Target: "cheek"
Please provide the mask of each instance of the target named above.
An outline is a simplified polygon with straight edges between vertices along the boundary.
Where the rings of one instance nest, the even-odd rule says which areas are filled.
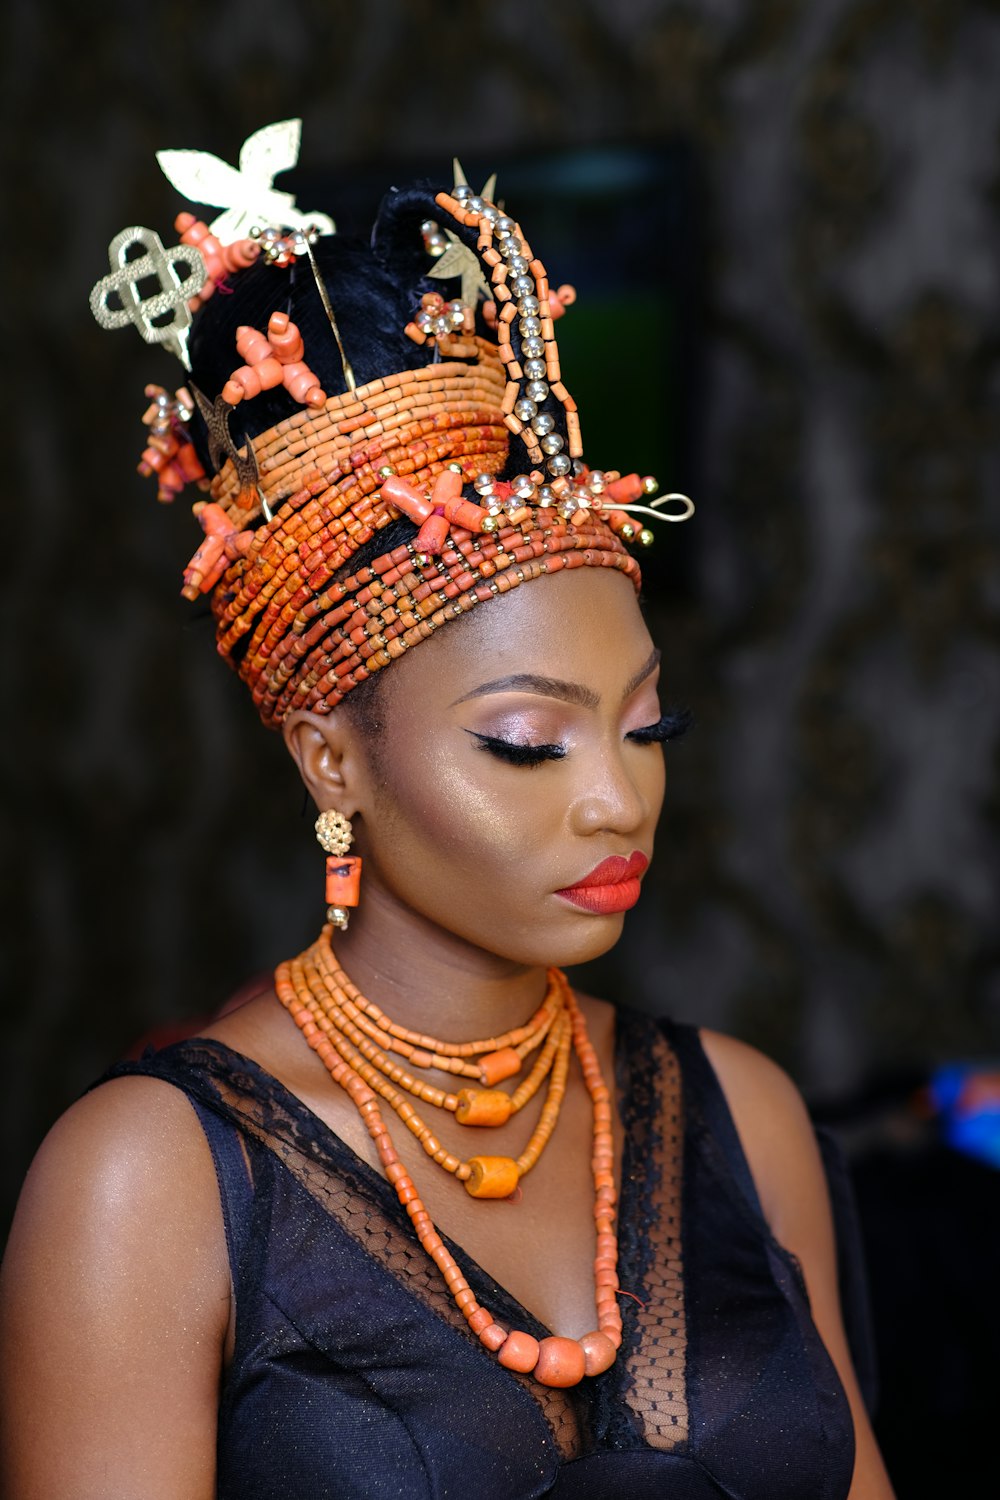
[[[558,820],[557,800],[545,794],[543,773],[495,766],[486,753],[459,746],[459,753],[443,758],[438,743],[431,749],[412,748],[404,766],[388,766],[377,799],[368,841],[385,881],[398,889],[423,881],[434,885],[439,878],[451,888],[480,892],[489,885],[491,904],[502,900],[505,887],[495,884],[499,875],[508,881],[532,859],[532,850],[542,851]]]

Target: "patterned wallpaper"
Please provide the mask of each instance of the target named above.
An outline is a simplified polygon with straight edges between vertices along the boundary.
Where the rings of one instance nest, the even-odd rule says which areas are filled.
[[[309,939],[317,920],[318,858],[280,742],[264,734],[212,650],[207,622],[175,596],[192,535],[184,507],[160,508],[132,470],[141,384],[163,378],[162,356],[92,324],[86,302],[110,235],[127,222],[167,227],[175,202],[151,163],[160,145],[196,145],[232,159],[245,135],[267,120],[303,114],[305,169],[350,172],[409,157],[417,171],[443,172],[454,150],[475,162],[604,144],[684,148],[695,168],[699,253],[685,473],[701,507],[683,551],[685,580],[652,607],[673,696],[695,709],[698,730],[669,756],[669,794],[656,877],[615,958],[593,981],[634,1002],[732,1029],[772,1051],[818,1094],[848,1089],[866,1069],[1000,1048],[1000,945],[997,934],[1000,707],[1000,510],[996,412],[1000,381],[1000,4],[941,0],[704,0],[560,0],[548,5],[375,0],[363,7],[288,0],[87,7],[10,0],[5,51],[6,318],[19,376],[5,400],[15,472],[8,485],[5,645],[4,1138],[15,1175],[56,1111],[139,1034],[208,1012],[240,982]]]

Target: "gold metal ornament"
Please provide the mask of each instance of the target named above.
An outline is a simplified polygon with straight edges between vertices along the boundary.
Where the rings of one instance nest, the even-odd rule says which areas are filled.
[[[334,809],[326,809],[321,811],[315,822],[315,829],[318,842],[325,852],[338,858],[346,856],[354,837],[350,819]]]
[[[146,342],[162,344],[179,358],[187,370],[191,368],[186,342],[193,315],[188,303],[202,288],[208,276],[201,252],[194,246],[178,245],[166,250],[155,231],[139,226],[130,226],[116,235],[109,247],[110,274],[97,282],[90,293],[90,304],[94,317],[102,327],[113,329],[132,323]],[[154,279],[159,289],[148,296],[140,292],[140,284]],[[186,275],[179,274],[178,267],[186,267]],[[110,305],[113,298],[118,299],[118,307]],[[136,246],[143,253],[135,254]]]

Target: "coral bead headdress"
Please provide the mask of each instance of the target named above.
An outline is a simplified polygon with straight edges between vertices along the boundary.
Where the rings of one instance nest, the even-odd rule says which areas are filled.
[[[187,196],[225,208],[210,227],[187,212],[175,220],[182,244],[167,250],[149,229],[125,229],[110,245],[111,272],[93,287],[91,308],[105,327],[133,322],[148,341],[164,343],[190,370],[190,383],[174,395],[148,387],[150,437],[139,470],[158,476],[160,499],[171,499],[190,482],[201,490],[193,508],[206,536],[185,572],[185,595],[210,594],[219,651],[248,683],[264,722],[276,727],[296,708],[324,709],[450,619],[539,574],[573,566],[613,567],[639,583],[639,568],[625,543],[652,539],[635,514],[682,520],[694,509],[683,495],[648,502],[656,482],[585,465],[577,407],[562,380],[554,324],[576,295],[567,286],[554,290],[517,221],[457,176],[451,192],[393,188],[381,206],[369,246],[336,234],[329,218],[301,212],[272,179],[298,160],[299,121],[286,121],[257,132],[242,147],[239,171],[201,152],[161,152],[162,169]],[[150,298],[141,293],[151,277],[161,288]]]

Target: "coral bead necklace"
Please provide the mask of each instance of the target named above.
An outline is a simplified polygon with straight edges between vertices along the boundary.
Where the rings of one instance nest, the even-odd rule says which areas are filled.
[[[500,1036],[469,1043],[447,1043],[396,1025],[356,989],[335,961],[327,925],[318,940],[295,960],[281,964],[275,975],[277,995],[337,1084],[346,1089],[373,1141],[383,1169],[412,1222],[421,1245],[435,1263],[473,1332],[506,1368],[524,1373],[549,1386],[569,1386],[611,1367],[620,1344],[622,1324],[618,1306],[617,1249],[611,1099],[581,1011],[563,973],[550,969],[546,997],[529,1022]],[[597,1328],[578,1339],[553,1336],[538,1340],[523,1331],[503,1329],[478,1301],[437,1231],[392,1143],[379,1103],[384,1099],[413,1133],[432,1160],[459,1179],[474,1198],[506,1198],[539,1159],[555,1128],[566,1086],[571,1050],[575,1051],[592,1104],[593,1124],[592,1157],[596,1250],[594,1269]],[[444,1149],[405,1095],[453,1113],[460,1124],[478,1128],[502,1125],[535,1094],[548,1077],[548,1089],[539,1121],[520,1157],[473,1155],[466,1161]],[[412,1069],[431,1068],[476,1079],[487,1087],[452,1094],[418,1079],[386,1054],[402,1056]],[[537,1062],[512,1096],[492,1085],[516,1075],[529,1053],[540,1047]]]

